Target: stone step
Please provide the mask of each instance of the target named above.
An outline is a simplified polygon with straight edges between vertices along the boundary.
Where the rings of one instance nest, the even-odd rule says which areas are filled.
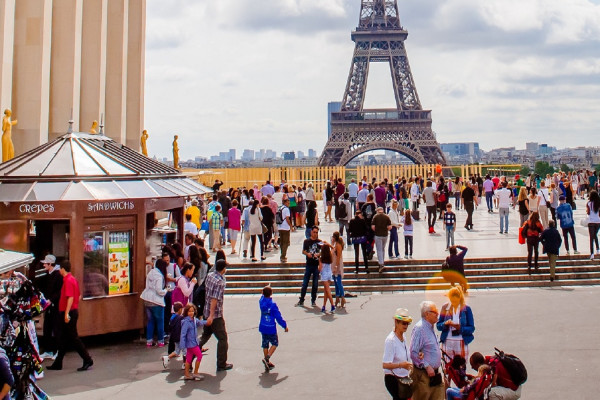
[[[227,269],[227,277],[234,277],[274,275],[284,276],[291,274],[303,274],[305,269],[304,265],[295,266],[291,267],[287,265],[274,268],[266,268],[258,263],[255,268],[248,268],[236,267]],[[521,262],[489,263],[483,263],[479,264],[469,263],[465,264],[465,270],[470,272],[482,270],[486,271],[491,270],[506,270],[526,268],[526,260]],[[395,271],[404,271],[419,272],[436,271],[440,270],[441,263],[433,265],[409,265],[394,263],[386,263],[386,270]],[[557,268],[572,267],[595,267],[600,268],[600,264],[596,261],[588,260],[583,261],[561,260],[557,261]],[[354,269],[354,265],[346,262],[344,269],[345,273],[353,273]],[[547,267],[549,262],[540,260],[539,265],[543,267]],[[372,262],[368,265],[376,270],[377,263]],[[364,266],[361,264],[360,270],[364,271]]]
[[[505,289],[518,288],[551,287],[586,286],[600,284],[600,280],[596,279],[564,279],[559,276],[559,281],[551,282],[547,279],[520,281],[505,281],[470,283],[470,289]],[[446,291],[450,288],[450,284],[443,282],[438,283],[402,285],[394,286],[379,285],[367,286],[362,286],[344,285],[344,289],[355,294],[363,294],[383,292],[422,291],[427,290],[442,290]],[[226,294],[231,295],[235,295],[250,294],[259,295],[262,288],[228,288],[226,290]],[[288,287],[275,288],[275,294],[299,294],[300,286]],[[322,296],[322,289],[320,286],[318,295]],[[307,297],[311,295],[309,286]]]
[[[410,276],[394,276],[385,273],[381,274],[376,273],[372,273],[368,276],[364,275],[358,278],[347,276],[343,279],[344,287],[353,285],[365,287],[369,287],[381,285],[389,286],[420,285],[427,285],[444,282],[443,277],[431,275],[421,278],[417,278]],[[541,269],[539,274],[527,275],[529,274],[511,275],[496,275],[474,276],[468,277],[469,284],[481,283],[514,282],[549,280],[549,273],[546,269]],[[270,280],[265,278],[259,280],[245,281],[234,281],[228,280],[227,285],[227,289],[240,288],[261,288],[270,284],[273,288],[290,287],[300,288],[303,278],[299,276],[292,279],[282,280]],[[562,280],[586,280],[597,279],[600,284],[600,271],[584,272],[564,272],[558,271],[556,275]]]

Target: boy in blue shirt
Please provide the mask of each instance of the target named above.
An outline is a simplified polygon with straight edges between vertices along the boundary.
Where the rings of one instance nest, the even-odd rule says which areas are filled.
[[[576,240],[574,222],[573,211],[571,205],[568,203],[566,203],[566,198],[563,194],[559,198],[560,204],[556,210],[556,218],[560,221],[560,225],[562,232],[565,244],[566,254],[569,255],[569,246],[568,235],[570,235],[573,244],[574,254],[578,254]]]
[[[287,322],[282,317],[277,305],[272,299],[272,288],[269,286],[265,286],[262,291],[262,296],[259,301],[259,304],[261,312],[261,318],[259,326],[259,331],[262,336],[262,345],[264,358],[262,360],[265,367],[265,372],[268,372],[276,366],[269,361],[278,346],[277,323],[288,332]]]

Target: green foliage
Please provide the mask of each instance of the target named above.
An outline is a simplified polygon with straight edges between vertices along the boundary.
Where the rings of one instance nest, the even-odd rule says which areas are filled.
[[[569,172],[573,171],[573,169],[568,167],[568,165],[563,163],[563,164],[560,165],[560,170],[564,172]]]
[[[536,161],[534,170],[535,174],[537,174],[541,177],[546,177],[547,174],[552,174],[555,172],[553,167],[548,164],[550,163],[543,161]]]
[[[523,177],[528,176],[531,172],[531,171],[530,167],[526,165],[522,165],[520,172],[520,175]]]

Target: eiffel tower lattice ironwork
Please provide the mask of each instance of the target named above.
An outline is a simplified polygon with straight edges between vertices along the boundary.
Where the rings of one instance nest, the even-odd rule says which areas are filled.
[[[446,160],[432,129],[431,110],[423,110],[415,86],[404,43],[409,33],[401,26],[396,0],[362,0],[359,22],[357,29],[350,35],[355,44],[355,49],[340,112],[331,113],[331,134],[320,158],[319,165],[324,166],[345,165],[358,155],[371,150],[386,149],[401,153],[417,164],[445,164]],[[396,103],[395,109],[363,109],[370,62],[389,62]]]

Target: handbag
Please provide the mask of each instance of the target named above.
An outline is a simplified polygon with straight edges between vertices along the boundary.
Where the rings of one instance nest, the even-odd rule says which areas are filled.
[[[367,237],[365,236],[359,236],[361,237],[356,237],[352,238],[352,243],[355,244],[362,244],[367,242]]]
[[[447,261],[447,260],[442,263],[441,268],[442,271],[450,269],[449,265]]]
[[[204,220],[201,225],[201,226],[200,230],[208,232],[209,230],[209,222],[206,220]]]
[[[429,377],[429,385],[430,387],[434,387],[438,386],[442,384],[442,376],[440,372],[438,371],[436,371],[435,375],[431,377]]]
[[[589,223],[589,215],[588,217],[582,218],[580,221],[581,226],[584,227],[588,227]]]
[[[398,390],[397,394],[399,398],[406,399],[408,399],[412,397],[413,391],[412,386],[413,382],[411,378],[409,377],[400,377],[396,376],[398,386]]]
[[[261,221],[262,229],[262,233],[265,234],[266,234],[268,230],[267,226],[263,223]]]

